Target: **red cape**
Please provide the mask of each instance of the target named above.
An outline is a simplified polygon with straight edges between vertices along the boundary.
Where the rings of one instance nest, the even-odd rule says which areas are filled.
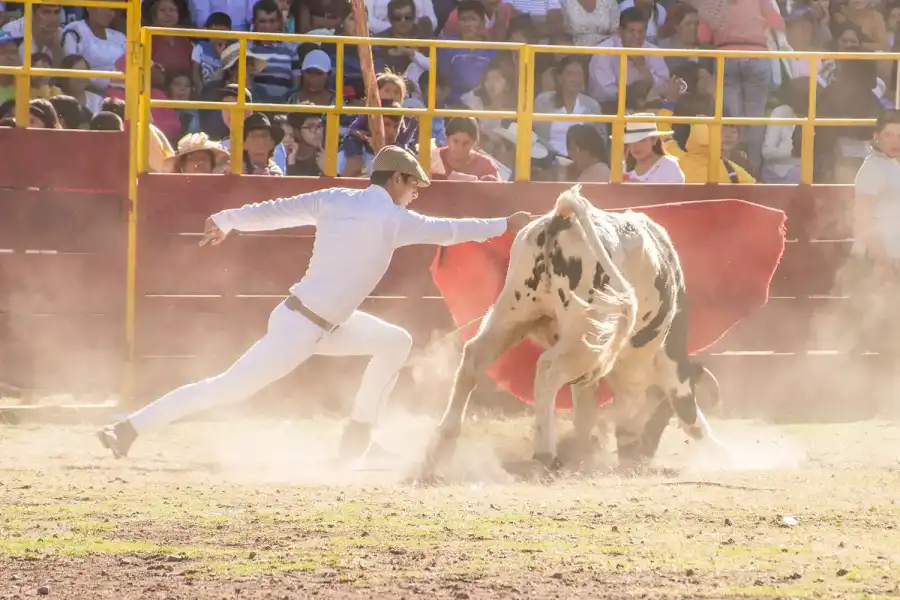
[[[690,302],[689,352],[699,352],[715,343],[732,327],[767,302],[769,285],[784,250],[786,216],[784,212],[739,200],[716,200],[669,204],[631,209],[646,214],[667,229],[681,260]],[[458,328],[484,314],[498,297],[506,276],[513,236],[505,235],[482,243],[468,243],[439,248],[431,267],[432,276]],[[524,402],[533,403],[533,384],[540,348],[528,339],[504,353],[487,371],[497,383]],[[557,409],[571,409],[570,389],[565,385],[557,397]],[[459,332],[466,341],[477,333],[480,322],[476,321]],[[602,404],[611,400],[611,391],[601,384],[598,401]]]

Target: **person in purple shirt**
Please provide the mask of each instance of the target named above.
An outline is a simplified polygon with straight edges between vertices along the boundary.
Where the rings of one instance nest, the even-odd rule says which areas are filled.
[[[393,73],[381,73],[376,77],[376,81],[382,106],[395,102],[402,105],[407,93],[406,82],[399,76]],[[360,115],[351,123],[343,140],[341,147],[345,157],[362,156],[365,146],[363,136],[358,135],[362,132],[369,132],[368,115]],[[411,117],[406,117],[401,120],[395,145],[407,149],[412,149],[416,144],[418,132],[418,120]]]
[[[437,52],[437,70],[449,81],[450,91],[449,103],[458,103],[461,96],[478,86],[488,65],[497,55],[497,50],[458,48],[439,48]],[[446,39],[457,39],[476,42],[486,40],[486,15],[484,5],[477,0],[461,0],[457,6],[460,36],[456,37],[446,36]]]

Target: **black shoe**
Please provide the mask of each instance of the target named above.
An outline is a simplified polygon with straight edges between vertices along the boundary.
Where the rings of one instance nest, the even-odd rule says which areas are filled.
[[[371,436],[371,424],[352,421],[345,428],[339,447],[338,460],[343,463],[347,463],[356,460],[364,455],[369,449],[372,443]]]
[[[125,420],[112,426],[108,426],[97,432],[97,435],[104,448],[111,450],[115,458],[121,458],[126,457],[130,448],[136,439],[138,435],[130,421]]]

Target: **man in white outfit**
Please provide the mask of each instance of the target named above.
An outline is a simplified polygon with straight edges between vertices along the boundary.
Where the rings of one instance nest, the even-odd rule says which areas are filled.
[[[316,225],[314,249],[305,276],[291,288],[289,297],[270,314],[267,333],[223,373],[176,389],[119,422],[97,432],[101,443],[118,458],[126,455],[138,435],[215,406],[237,403],[286,375],[314,354],[337,356],[371,355],[340,445],[339,458],[348,461],[363,455],[371,444],[371,431],[382,405],[391,392],[413,342],[407,331],[357,309],[386,273],[395,248],[415,244],[451,245],[471,241],[481,241],[520,229],[534,217],[522,211],[507,218],[481,219],[432,218],[407,210],[407,205],[417,198],[417,188],[430,185],[427,176],[411,153],[394,146],[385,146],[373,160],[370,186],[364,190],[332,188],[222,211],[207,219],[202,245],[221,243],[230,231],[264,231],[308,225]]]

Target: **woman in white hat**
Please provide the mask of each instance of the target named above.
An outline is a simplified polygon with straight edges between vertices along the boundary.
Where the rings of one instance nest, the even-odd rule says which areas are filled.
[[[625,148],[625,163],[623,180],[647,183],[661,183],[674,184],[685,183],[685,176],[676,159],[665,152],[661,137],[673,134],[668,131],[659,131],[656,124],[651,122],[627,122],[623,141]],[[655,116],[648,113],[633,116]]]
[[[199,174],[208,174],[221,172],[229,157],[229,152],[216,143],[209,140],[207,134],[201,132],[188,134],[179,140],[177,150],[175,154],[166,158],[164,165],[164,171],[170,173]]]

